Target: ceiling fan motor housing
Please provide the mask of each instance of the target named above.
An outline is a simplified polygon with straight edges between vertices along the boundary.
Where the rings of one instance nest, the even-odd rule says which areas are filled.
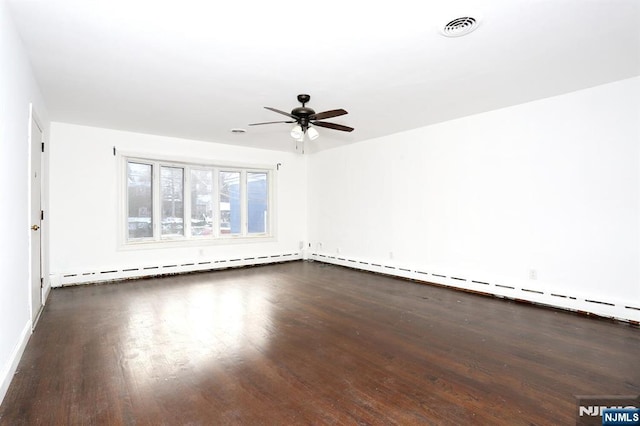
[[[313,109],[305,107],[295,107],[291,112],[291,114],[297,117],[306,118],[316,113]]]
[[[299,123],[305,133],[306,133],[310,123],[309,117],[316,112],[311,108],[306,107],[305,105],[310,99],[310,95],[306,94],[299,94],[297,97],[298,101],[303,104],[301,107],[297,107],[292,110],[290,115],[296,116]]]
[[[313,109],[305,107],[298,107],[291,110],[291,114],[297,117],[297,120],[305,132],[306,132],[310,122],[309,117],[316,113]]]

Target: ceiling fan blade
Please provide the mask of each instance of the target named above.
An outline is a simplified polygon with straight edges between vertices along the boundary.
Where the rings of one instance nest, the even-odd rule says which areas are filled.
[[[319,122],[314,122],[312,123],[313,125],[327,128],[337,130],[343,131],[350,132],[354,130],[354,128],[334,123],[317,121]]]
[[[270,107],[264,107],[264,108],[269,110],[280,114],[285,115],[292,118],[297,120],[297,117],[286,112]]]
[[[286,123],[294,123],[297,121],[273,121],[269,122],[265,122],[255,123],[247,124],[250,126],[263,125],[267,124]]]
[[[346,110],[342,109],[334,109],[336,110],[331,110],[318,113],[309,116],[309,119],[314,120],[320,120],[324,119],[331,118],[347,114],[349,113]]]

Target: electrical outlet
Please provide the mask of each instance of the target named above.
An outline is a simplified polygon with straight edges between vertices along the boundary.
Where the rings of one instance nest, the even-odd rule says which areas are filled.
[[[537,270],[533,269],[530,269],[529,272],[529,279],[532,280],[537,280]]]
[[[390,259],[394,259],[394,254],[393,252],[389,252],[389,257]]]
[[[322,250],[322,243],[320,242],[316,244],[318,245],[317,246],[318,250]]]
[[[337,254],[340,254],[341,250],[340,248],[337,248],[336,251]]]
[[[301,251],[304,247],[304,243],[305,242],[301,241],[299,243],[299,248]]]

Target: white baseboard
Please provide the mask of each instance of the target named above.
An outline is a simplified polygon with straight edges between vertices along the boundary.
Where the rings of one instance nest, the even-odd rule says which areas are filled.
[[[8,390],[21,358],[31,335],[32,328],[31,319],[26,324],[14,349],[11,355],[3,368],[0,372],[0,404],[1,404]]]
[[[206,260],[202,259],[151,264],[107,267],[77,271],[71,271],[60,273],[52,273],[50,277],[51,287],[58,287],[72,285],[124,280],[167,275],[195,272],[212,271],[221,269],[287,262],[297,260],[302,260],[303,256],[301,252],[290,252],[288,253],[272,253],[245,257],[241,256],[228,258]]]
[[[423,282],[436,284],[471,292],[479,293],[563,309],[571,311],[629,322],[636,325],[640,325],[640,302],[624,300],[614,297],[610,294],[584,294],[562,290],[560,285],[555,286],[545,285],[540,281],[524,283],[513,279],[489,277],[476,277],[464,271],[448,271],[441,268],[418,265],[399,265],[392,261],[381,262],[363,258],[357,258],[318,252],[309,253],[309,259],[321,262]]]
[[[42,291],[42,302],[43,306],[46,305],[47,300],[50,293],[51,287],[51,283],[49,277],[46,277],[48,278],[43,281],[45,281],[45,285]]]

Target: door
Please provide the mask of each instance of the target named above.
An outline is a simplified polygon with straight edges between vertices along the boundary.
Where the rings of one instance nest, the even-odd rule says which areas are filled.
[[[42,244],[41,237],[42,233],[41,228],[42,217],[41,204],[41,187],[42,182],[41,173],[43,133],[41,128],[32,115],[31,126],[31,208],[30,214],[31,218],[30,226],[31,228],[30,234],[31,256],[31,304],[32,326],[34,326],[42,308],[42,257],[41,248]]]

